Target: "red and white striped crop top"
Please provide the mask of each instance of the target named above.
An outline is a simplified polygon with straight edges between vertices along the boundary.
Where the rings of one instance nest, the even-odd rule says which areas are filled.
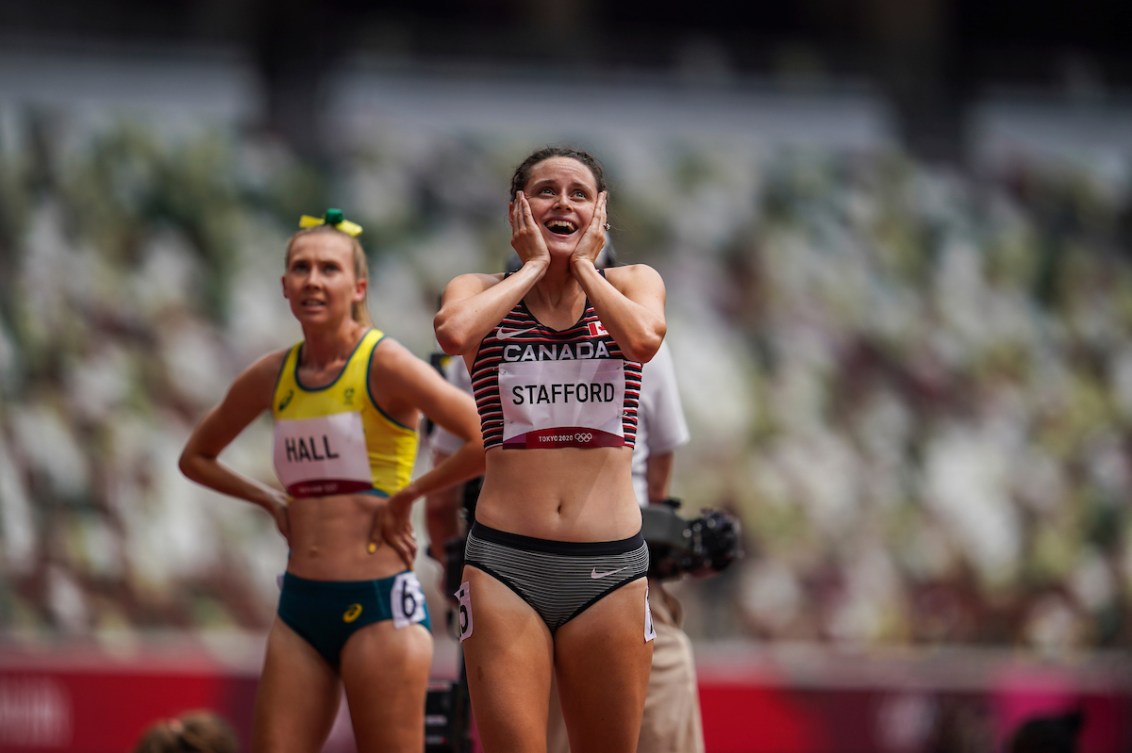
[[[641,364],[625,359],[619,346],[606,331],[588,299],[582,314],[576,325],[561,331],[544,326],[532,315],[522,301],[481,341],[471,371],[472,387],[481,421],[484,448],[526,449],[614,447],[635,445],[641,378]]]

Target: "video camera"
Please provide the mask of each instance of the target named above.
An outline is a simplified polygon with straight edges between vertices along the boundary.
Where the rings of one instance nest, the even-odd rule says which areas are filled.
[[[659,503],[647,505],[642,511],[643,522],[642,533],[648,547],[650,556],[649,575],[662,580],[673,579],[686,573],[701,576],[721,571],[742,555],[739,520],[727,512],[706,508],[701,516],[691,519],[682,518],[677,512],[682,503],[679,499],[669,498]]]

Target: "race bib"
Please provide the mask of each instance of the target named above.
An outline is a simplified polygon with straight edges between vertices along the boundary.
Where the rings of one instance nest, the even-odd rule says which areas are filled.
[[[399,574],[393,584],[390,597],[393,620],[395,627],[401,628],[411,624],[422,622],[426,619],[426,603],[420,582],[415,573],[410,571]]]
[[[498,368],[500,396],[503,412],[503,446],[529,448],[624,446],[623,411],[625,392],[624,361],[617,359],[581,359],[566,361],[536,361],[499,364]]]
[[[274,433],[274,462],[278,478],[290,495],[297,497],[321,496],[365,491],[373,488],[361,415],[356,412],[343,412],[315,418],[276,421]]]
[[[470,584],[466,580],[455,593],[454,595],[458,603],[458,638],[461,643],[471,636],[473,631],[472,613],[470,599]]]
[[[655,625],[653,619],[648,599],[648,590],[646,585],[646,590],[644,602],[645,618],[644,640],[646,643],[655,639],[656,635]]]

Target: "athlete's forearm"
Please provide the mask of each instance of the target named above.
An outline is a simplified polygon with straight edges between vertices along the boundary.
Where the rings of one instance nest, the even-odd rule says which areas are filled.
[[[585,292],[605,328],[618,344],[625,356],[631,360],[643,363],[649,361],[660,347],[666,332],[666,324],[662,308],[659,315],[652,307],[639,303],[620,291],[587,260],[577,259],[571,261],[573,274]]]
[[[469,295],[457,294],[447,298],[434,318],[434,329],[437,340],[442,350],[450,355],[462,355],[473,350],[488,332],[504,318],[546,273],[546,261],[530,261],[514,274],[479,291]]]
[[[427,496],[477,477],[483,475],[485,465],[482,441],[478,436],[466,442],[461,448],[428,471],[414,480],[402,490],[402,494],[409,496],[414,500],[422,496]]]
[[[237,472],[215,459],[202,456],[186,455],[181,458],[180,469],[187,478],[216,492],[252,503],[273,514],[282,492],[268,485]]]

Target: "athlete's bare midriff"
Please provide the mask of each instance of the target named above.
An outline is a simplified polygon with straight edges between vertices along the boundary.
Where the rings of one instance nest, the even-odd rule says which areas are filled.
[[[493,448],[487,452],[485,481],[476,508],[476,520],[496,529],[554,541],[590,542],[620,540],[634,535],[641,529],[641,515],[632,485],[630,468],[632,451],[630,447],[534,450]]]
[[[377,496],[364,494],[343,495],[292,499],[288,509],[288,519],[290,530],[290,554],[287,570],[295,575],[314,580],[366,580],[390,576],[404,570],[406,566],[388,545],[384,545],[378,535],[379,548],[372,554],[367,550],[375,513],[383,500]]]

